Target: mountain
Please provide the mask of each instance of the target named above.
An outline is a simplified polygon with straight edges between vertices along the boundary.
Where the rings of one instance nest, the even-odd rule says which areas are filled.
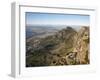
[[[89,35],[89,27],[87,26],[80,26],[82,27],[78,30],[75,30],[75,29],[69,26],[66,27],[66,28],[59,30],[53,34],[51,35],[46,36],[41,38],[42,37],[33,37],[30,39],[26,40],[26,65],[27,67],[42,66],[49,66],[66,65],[72,65],[85,64],[89,64],[90,60],[89,62],[89,38],[90,40]]]

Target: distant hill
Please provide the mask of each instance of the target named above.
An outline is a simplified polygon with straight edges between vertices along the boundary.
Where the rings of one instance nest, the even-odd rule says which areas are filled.
[[[72,65],[85,64],[89,64],[90,61],[89,56],[89,27],[87,26],[80,26],[82,27],[78,30],[75,30],[75,29],[69,26],[68,26],[65,28],[60,30],[52,29],[50,30],[54,30],[54,33],[52,35],[48,35],[44,37],[40,38],[42,37],[32,37],[31,39],[27,39],[26,42],[26,65],[27,67],[42,66],[48,66],[65,65]]]
[[[48,26],[39,26],[36,25],[32,26],[26,26],[26,38],[37,37],[37,36],[42,37],[40,36],[50,35],[58,31],[58,29],[54,27],[51,26],[51,27],[47,25]]]

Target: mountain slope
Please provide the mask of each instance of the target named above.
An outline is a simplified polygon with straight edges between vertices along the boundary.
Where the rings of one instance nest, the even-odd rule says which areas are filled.
[[[78,31],[77,31],[70,27],[66,27],[66,28],[59,31],[53,35],[48,36],[44,38],[34,38],[27,42],[26,43],[26,50],[27,48],[26,57],[26,65],[27,67],[38,66],[48,66],[55,65],[53,66],[60,65],[68,65],[85,64],[89,64],[89,27],[84,26]]]

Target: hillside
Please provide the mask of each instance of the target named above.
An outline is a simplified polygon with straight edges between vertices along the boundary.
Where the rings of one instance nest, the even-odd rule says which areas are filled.
[[[66,27],[66,28],[59,31],[52,35],[51,35],[41,38],[38,37],[29,39],[26,40],[26,65],[27,67],[42,66],[48,66],[65,65],[70,65],[85,64],[89,64],[90,60],[89,62],[89,27],[85,26],[82,26],[80,30],[76,31],[76,30],[70,27]]]

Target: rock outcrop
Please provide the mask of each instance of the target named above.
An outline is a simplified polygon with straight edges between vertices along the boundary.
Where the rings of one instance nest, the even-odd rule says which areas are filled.
[[[90,40],[89,33],[89,27],[82,27],[78,33],[77,41],[75,43],[74,52],[77,52],[76,61],[80,64],[88,64],[90,62],[89,59],[89,44],[90,46],[89,41],[90,43],[89,38]]]

